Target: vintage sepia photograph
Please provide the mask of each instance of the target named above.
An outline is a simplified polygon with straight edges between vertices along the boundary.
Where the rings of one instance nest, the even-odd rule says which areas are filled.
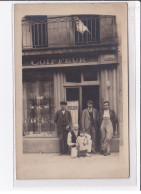
[[[81,6],[78,4],[43,4],[15,5],[14,15],[15,19],[14,27],[15,47],[16,113],[16,162],[16,173],[17,179],[70,178],[129,178],[129,167],[128,110],[128,60],[127,37],[127,7],[126,3],[114,3],[98,4],[92,3],[86,4],[82,3]]]

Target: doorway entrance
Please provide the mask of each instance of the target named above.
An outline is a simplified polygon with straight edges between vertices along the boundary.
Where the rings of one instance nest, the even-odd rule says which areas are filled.
[[[87,109],[87,101],[92,99],[94,108],[96,108],[98,112],[99,110],[99,86],[97,85],[93,85],[95,86],[85,86],[71,87],[67,87],[66,90],[66,99],[68,103],[68,109],[70,110],[72,117],[72,122],[74,123],[78,123],[81,130],[81,122],[82,112],[86,107]],[[96,150],[97,152],[100,151],[100,133],[98,129],[96,132]]]
[[[83,111],[86,107],[87,109],[87,102],[88,100],[92,100],[93,102],[94,109],[95,107],[98,111],[99,109],[99,86],[82,86],[82,109]]]
[[[70,88],[66,88],[66,98],[68,105],[68,109],[71,113],[72,119],[72,124],[76,124],[80,125],[81,121],[80,120],[80,100],[81,102],[80,96],[80,92],[81,88],[79,87],[68,87]]]
[[[99,110],[99,86],[83,86],[82,89],[82,109],[83,111],[86,107],[87,109],[87,102],[88,100],[92,100],[93,102],[93,107],[97,109],[98,112]],[[100,130],[96,130],[96,152],[99,152],[100,150]]]
[[[66,98],[67,102],[74,102],[78,101],[78,112],[79,122],[81,122],[82,111],[86,108],[87,108],[87,102],[88,100],[92,100],[93,101],[93,105],[98,111],[99,109],[99,86],[95,85],[96,86],[85,86],[71,87],[67,87],[66,90]]]
[[[89,85],[87,86],[69,87],[66,88],[66,99],[68,103],[68,108],[70,111],[72,116],[72,120],[73,124],[76,123],[78,123],[81,130],[81,122],[82,112],[86,107],[87,109],[87,100],[91,100],[93,101],[93,105],[98,111],[99,109],[99,87],[98,85],[90,86]],[[97,130],[96,133],[96,151],[99,151],[100,147],[100,137],[99,130]]]

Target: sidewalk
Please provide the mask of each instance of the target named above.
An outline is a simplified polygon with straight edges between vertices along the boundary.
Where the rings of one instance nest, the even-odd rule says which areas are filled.
[[[87,157],[73,158],[72,159],[70,155],[48,154],[24,154],[24,161],[22,161],[22,170],[18,176],[21,179],[23,174],[27,179],[35,178],[36,179],[41,179],[45,177],[48,178],[102,178],[111,178],[128,177],[128,172],[127,174],[128,169],[127,164],[124,164],[122,158],[119,157],[119,153],[111,153],[111,155],[107,156],[103,156],[98,153],[98,154]]]

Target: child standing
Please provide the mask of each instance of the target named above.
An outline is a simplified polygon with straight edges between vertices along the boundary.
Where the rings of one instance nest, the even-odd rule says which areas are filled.
[[[89,157],[92,156],[88,153],[92,151],[91,150],[92,143],[90,135],[89,135],[82,131],[80,131],[80,136],[77,137],[76,142],[78,149],[78,157],[84,156],[83,157],[87,156]]]

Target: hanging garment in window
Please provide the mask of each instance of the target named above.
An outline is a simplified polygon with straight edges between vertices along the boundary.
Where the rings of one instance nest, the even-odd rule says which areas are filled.
[[[76,30],[82,34],[86,31],[90,34],[90,33],[87,26],[85,26],[81,20],[77,17],[74,17],[74,18],[76,21]]]

